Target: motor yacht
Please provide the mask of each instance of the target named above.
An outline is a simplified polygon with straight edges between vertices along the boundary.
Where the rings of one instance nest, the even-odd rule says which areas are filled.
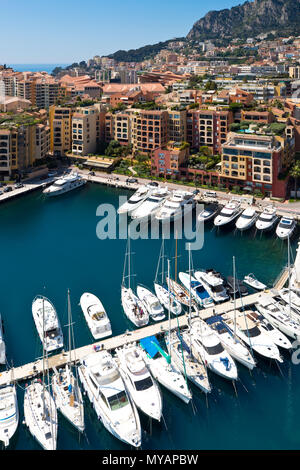
[[[295,230],[297,225],[296,220],[292,217],[282,217],[279,223],[276,228],[276,235],[281,239],[285,239],[290,238]]]
[[[169,195],[170,193],[167,187],[165,188],[159,187],[154,190],[142,203],[138,208],[131,212],[131,217],[140,221],[147,221],[149,217],[154,216]]]
[[[202,282],[195,279],[195,277],[189,275],[188,273],[180,272],[179,274],[179,278],[182,283],[186,288],[186,289],[190,291],[193,298],[200,306],[205,308],[213,305],[214,301],[205,288]]]
[[[226,280],[228,287],[228,291],[230,294],[231,295],[237,294],[243,296],[248,295],[248,290],[244,284],[243,281],[240,280],[231,276],[227,276],[226,279]]]
[[[90,330],[94,338],[98,340],[99,339],[104,338],[112,334],[111,324],[107,314],[100,299],[94,295],[90,293],[83,293],[80,299],[80,305],[84,314],[85,319]]]
[[[232,222],[240,215],[242,211],[241,206],[241,201],[237,199],[233,199],[225,205],[222,209],[220,213],[215,217],[214,221],[214,225],[219,227],[220,226],[228,225],[228,224]]]
[[[259,327],[259,323],[253,320],[250,315],[248,316],[246,311],[242,312],[236,311],[237,312],[231,311],[222,316],[223,320],[235,333],[240,339],[254,351],[265,358],[277,360],[282,363],[283,361],[277,346],[269,335],[266,334],[264,330]]]
[[[241,231],[247,230],[251,228],[255,223],[258,217],[257,213],[253,207],[247,207],[242,213],[236,221],[236,228]]]
[[[276,213],[276,208],[270,205],[271,206],[267,206],[259,216],[256,222],[256,226],[257,230],[266,231],[267,231],[271,230],[274,226],[278,219],[278,217]]]
[[[7,447],[18,426],[19,419],[19,415],[17,399],[16,389],[15,385],[5,385],[0,387],[0,439],[4,444],[5,447]]]
[[[254,274],[250,273],[244,277],[243,282],[250,286],[251,287],[257,290],[263,290],[267,288],[267,286],[261,282],[257,280]]]
[[[300,309],[300,297],[297,293],[292,290],[287,288],[284,288],[279,291],[280,298],[281,297],[288,305],[291,301],[291,306],[293,306],[297,309]]]
[[[173,293],[171,293],[171,291],[169,296],[169,291],[164,287],[157,283],[154,283],[154,289],[157,297],[161,304],[167,309],[169,309],[169,303],[170,305],[170,309],[171,313],[177,316],[178,315],[182,312],[182,308],[181,303],[177,301]]]
[[[65,193],[85,185],[87,181],[83,178],[76,172],[64,176],[58,179],[50,186],[44,189],[43,193],[48,196],[57,196]]]
[[[222,317],[217,315],[218,316],[213,316],[207,319],[206,322],[214,331],[218,337],[222,345],[234,359],[251,370],[256,366],[256,362],[252,355],[245,344],[223,320]]]
[[[43,335],[44,337],[44,345],[45,351],[49,352],[63,347],[63,335],[59,320],[54,306],[46,297],[39,295],[33,300],[32,307],[32,313],[39,336],[42,343],[43,343]]]
[[[144,305],[150,316],[154,321],[160,321],[164,319],[165,318],[165,314],[164,309],[160,303],[157,297],[148,289],[142,286],[138,285],[137,288],[137,295],[140,300]]]
[[[263,315],[256,311],[247,310],[247,315],[256,322],[258,323],[260,329],[264,331],[268,336],[270,336],[272,340],[276,345],[288,350],[292,348],[292,345],[289,339],[278,329],[273,326]]]
[[[98,418],[109,432],[119,440],[135,447],[140,447],[141,443],[141,429],[139,417],[136,407],[128,395],[124,383],[117,366],[111,356],[107,351],[103,350],[90,354],[81,360],[81,364],[78,369],[79,377]]]
[[[217,215],[220,210],[220,206],[217,205],[219,204],[210,204],[206,206],[205,207],[202,211],[200,211],[197,217],[197,222],[200,223],[207,222],[211,220]]]
[[[197,271],[193,274],[197,280],[202,283],[204,287],[212,298],[214,302],[221,302],[229,299],[229,297],[224,286],[224,283],[222,279],[214,274],[212,271],[204,272],[206,271]]]
[[[192,395],[188,387],[184,376],[170,356],[162,349],[155,335],[150,337],[146,337],[139,341],[143,352],[143,358],[152,375],[157,381],[185,403],[189,403]]]
[[[169,221],[174,221],[181,218],[188,213],[190,213],[195,206],[195,195],[191,192],[179,190],[175,190],[170,197],[168,197],[156,213],[155,218],[163,223]]]
[[[153,191],[153,187],[146,185],[144,185],[139,187],[131,197],[123,204],[118,208],[117,213],[120,214],[126,214],[130,215],[133,211],[139,207],[151,193]]]
[[[144,413],[150,417],[160,421],[162,414],[162,397],[158,386],[147,368],[140,349],[137,345],[133,343],[116,349],[116,352],[121,375],[124,381],[127,391],[138,408]]]
[[[300,320],[290,311],[289,313],[289,308],[286,309],[281,305],[273,300],[271,296],[265,295],[260,298],[260,299],[256,306],[257,309],[273,326],[277,328],[286,335],[294,339],[300,340]]]
[[[225,350],[218,336],[202,319],[194,319],[191,323],[191,332],[182,334],[185,340],[190,333],[191,336],[191,341],[195,349],[210,370],[220,376],[230,380],[237,380],[238,376],[236,365],[229,353]]]

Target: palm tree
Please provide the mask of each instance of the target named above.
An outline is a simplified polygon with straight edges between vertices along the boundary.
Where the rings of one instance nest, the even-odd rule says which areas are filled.
[[[294,188],[295,194],[295,198],[297,198],[297,185],[298,179],[300,176],[300,163],[299,161],[295,163],[290,172],[290,177],[291,175],[294,179],[294,184],[295,184]]]

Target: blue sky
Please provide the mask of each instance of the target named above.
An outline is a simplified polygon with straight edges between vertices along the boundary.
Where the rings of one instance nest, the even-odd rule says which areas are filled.
[[[218,10],[240,4],[243,0],[217,0],[210,2],[199,0],[151,0],[147,2],[143,0],[53,0],[46,2],[39,0],[0,0],[0,16],[1,20],[0,35],[0,63],[70,63],[74,61],[86,60],[97,54],[102,55],[108,54],[120,49],[130,49],[176,37],[185,36],[195,22],[210,10]]]

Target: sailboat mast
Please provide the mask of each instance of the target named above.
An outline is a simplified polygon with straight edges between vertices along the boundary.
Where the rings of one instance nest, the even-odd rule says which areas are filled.
[[[70,295],[70,289],[68,289],[68,333],[69,351],[69,364],[71,364],[71,312]]]
[[[188,246],[189,250],[189,287],[190,287],[189,290],[189,328],[190,346],[190,350],[191,348],[191,343],[192,345],[191,336],[191,255],[190,242]]]
[[[169,340],[171,346],[171,318],[170,312],[171,300],[170,289],[168,289],[168,301],[169,299],[168,306],[168,316],[169,324],[168,322],[169,336]],[[167,261],[168,267],[168,278],[169,280],[170,272],[170,262],[169,260]],[[170,361],[171,363],[171,359],[172,349],[170,345],[169,351]]]
[[[127,254],[128,258],[128,269],[129,285],[128,283],[129,288],[129,290],[131,285],[130,282],[130,272],[131,268],[130,263],[130,229],[128,229],[128,256]]]
[[[176,242],[175,257],[175,282],[177,282],[177,230],[176,232],[176,240],[175,244]]]
[[[236,275],[235,260],[235,256],[233,256],[233,281],[234,299],[234,336],[236,339]]]
[[[289,315],[291,318],[291,280],[290,263],[290,236],[288,236],[288,275],[289,281],[288,285],[289,291]]]
[[[162,279],[161,284],[163,287],[164,283],[164,234],[162,234]],[[168,279],[169,277],[169,271],[168,273]]]

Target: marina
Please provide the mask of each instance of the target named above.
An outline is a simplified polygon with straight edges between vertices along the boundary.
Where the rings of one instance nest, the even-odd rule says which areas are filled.
[[[28,381],[42,376],[41,344],[30,312],[32,299],[39,293],[49,298],[55,307],[66,339],[66,290],[70,287],[76,347],[72,352],[73,361],[79,363],[88,355],[93,355],[102,350],[114,353],[116,349],[151,336],[161,339],[170,328],[175,332],[178,328],[183,329],[188,325],[188,313],[170,317],[171,321],[152,321],[145,327],[135,328],[122,311],[120,290],[126,240],[98,240],[95,235],[96,209],[99,203],[110,202],[117,205],[119,189],[95,185],[86,186],[63,196],[63,208],[59,198],[43,199],[36,193],[25,195],[28,211],[24,212],[21,199],[12,203],[8,212],[8,204],[1,207],[1,216],[6,228],[0,235],[1,243],[8,235],[14,242],[17,256],[24,251],[17,241],[18,234],[12,235],[14,220],[24,225],[23,235],[28,241],[24,262],[17,267],[10,264],[4,254],[1,265],[5,265],[0,309],[4,322],[8,366],[14,368],[7,372],[2,368],[0,378],[0,386],[12,382],[17,382],[20,422],[18,430],[10,445],[14,448],[40,448],[23,430],[23,388]],[[210,421],[216,422],[218,409],[226,407],[227,412],[234,413],[234,402],[258,393],[253,388],[254,381],[263,390],[262,371],[267,374],[268,382],[278,381],[282,374],[274,365],[264,364],[260,359],[252,378],[243,367],[238,366],[237,397],[233,387],[209,370],[211,389],[207,404],[202,392],[192,385],[192,400],[197,412],[162,387],[163,406],[161,423],[156,422],[150,434],[146,416],[140,416],[142,429],[142,448],[162,448],[170,445],[170,441],[183,439],[183,446],[191,448],[180,432],[167,431],[162,442],[160,437],[165,425],[169,428],[174,419],[175,409],[178,426],[188,415],[198,429],[210,428]],[[194,268],[199,270],[212,266],[226,275],[232,274],[232,254],[237,255],[237,272],[239,280],[249,273],[250,266],[247,260],[252,250],[260,260],[267,246],[272,246],[272,255],[262,266],[254,256],[251,271],[269,287],[273,286],[280,271],[286,264],[286,244],[268,234],[258,239],[248,235],[236,236],[231,230],[217,231],[205,228],[205,249],[193,253]],[[126,448],[126,444],[122,444],[99,425],[89,404],[84,397],[85,423],[88,440],[78,439],[59,415],[57,448]],[[134,285],[142,284],[154,293],[153,285],[161,240],[137,240],[132,242]],[[111,322],[113,336],[94,341],[79,304],[80,296],[85,292],[92,292],[102,301]],[[231,300],[200,310],[201,318],[207,319],[214,315],[223,315],[233,311],[234,305]],[[69,356],[66,350],[53,352],[47,359],[45,366],[51,372],[59,369],[68,363]],[[247,308],[259,301],[261,293],[255,292],[236,300],[236,308]],[[184,249],[185,240],[179,240],[178,271],[186,272],[188,268],[187,253]],[[8,299],[5,291],[10,292],[9,280],[15,278],[19,286],[19,295]],[[14,326],[19,310],[23,312],[22,320],[23,334],[16,339]],[[166,240],[166,257],[174,264],[174,240]],[[72,252],[84,238],[82,254],[70,257],[70,251],[63,248],[69,244]],[[24,284],[24,275],[31,259],[35,260],[30,280]],[[34,255],[46,245],[50,247],[51,256],[38,258]],[[281,366],[283,375],[287,376],[287,368],[293,366],[287,356]],[[195,446],[199,446],[198,438],[192,436],[192,427],[186,430]],[[55,219],[57,228],[50,233],[48,228]],[[228,253],[221,258],[218,254],[223,253],[224,242]],[[149,248],[149,255],[144,254],[145,242]],[[284,383],[280,378],[279,386],[285,390]],[[276,291],[270,290],[268,294],[276,296]],[[25,220],[32,223],[32,227],[27,226]],[[79,210],[80,219],[75,218]]]

